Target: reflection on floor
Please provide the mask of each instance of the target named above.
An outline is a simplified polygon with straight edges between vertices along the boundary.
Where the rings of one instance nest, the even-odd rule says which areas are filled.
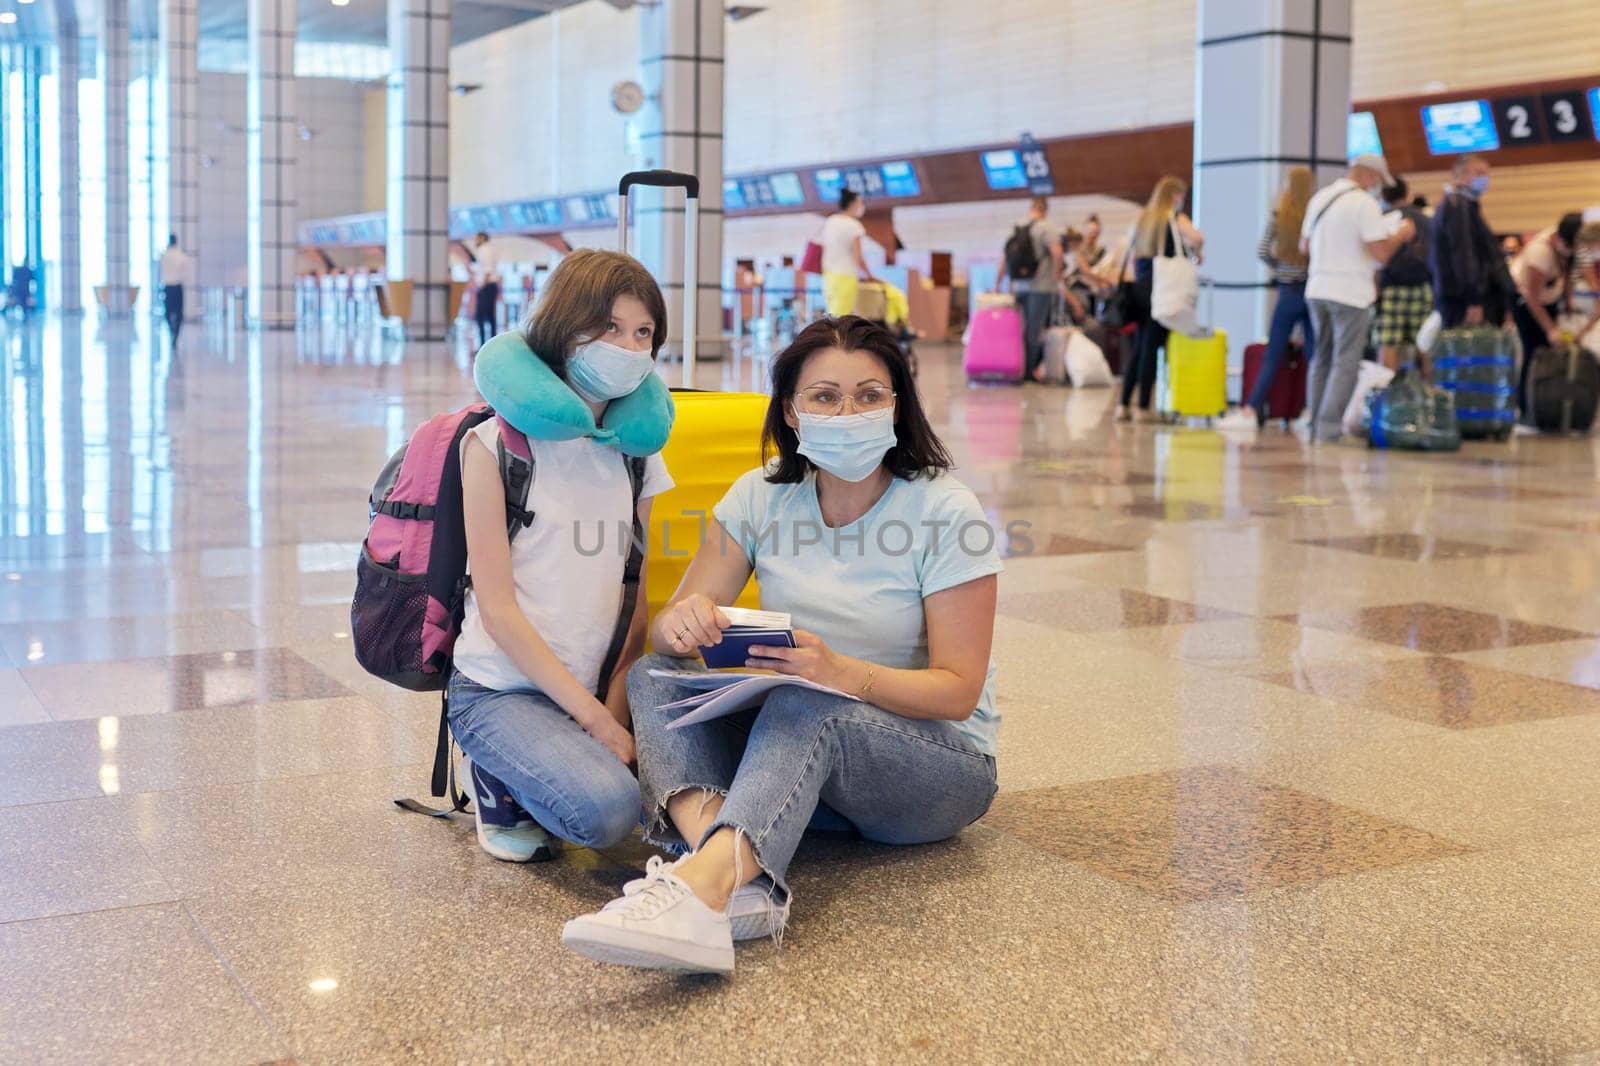
[[[1234,440],[1208,431],[1113,425],[1108,392],[963,387],[954,350],[924,346],[922,387],[932,415],[1007,541],[1001,608],[1002,792],[987,819],[946,844],[899,850],[834,838],[807,844],[792,873],[797,903],[786,943],[743,947],[731,981],[687,980],[600,967],[559,948],[560,922],[611,897],[646,857],[642,845],[523,869],[487,861],[465,829],[395,812],[390,797],[425,790],[436,704],[371,680],[351,661],[347,606],[369,484],[385,458],[419,420],[471,395],[463,353],[315,336],[186,335],[180,359],[151,353],[148,323],[102,333],[91,323],[10,329],[0,350],[0,1033],[0,1062],[610,1061],[632,1051],[671,1061],[1591,1061],[1600,1038],[1600,513],[1593,443],[1529,437],[1436,457],[1308,447],[1278,430]],[[761,366],[707,364],[701,385],[740,387]]]

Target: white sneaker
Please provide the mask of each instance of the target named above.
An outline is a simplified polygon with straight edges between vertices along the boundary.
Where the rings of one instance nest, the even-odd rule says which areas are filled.
[[[1223,431],[1256,433],[1258,429],[1258,420],[1254,414],[1246,412],[1242,407],[1231,411],[1216,421],[1216,429]]]
[[[791,899],[786,899],[780,903],[773,899],[773,889],[752,882],[737,889],[731,896],[728,909],[733,939],[737,941],[772,937],[781,934],[786,926]]]
[[[734,952],[729,917],[711,909],[695,895],[691,887],[658,860],[654,860],[644,887],[610,902],[598,912],[584,915],[565,923],[561,943],[582,955],[603,962],[681,973],[731,973],[734,968]]]
[[[791,901],[787,899],[780,903],[773,898],[774,894],[771,889],[756,882],[751,882],[735,890],[730,897],[727,913],[730,921],[733,941],[740,941],[766,938],[778,935],[786,926]],[[668,863],[658,857],[653,857],[648,861],[646,877],[631,880],[623,886],[623,898],[631,897],[648,885],[658,870],[671,872],[684,858]],[[606,908],[617,906],[620,901],[614,899]]]
[[[502,783],[469,759],[465,758],[463,768],[471,787],[477,838],[482,849],[497,860],[518,863],[550,861],[557,856],[557,847],[553,838],[516,803]]]

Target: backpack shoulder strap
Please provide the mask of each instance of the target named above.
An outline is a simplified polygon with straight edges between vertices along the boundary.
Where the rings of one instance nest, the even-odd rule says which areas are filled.
[[[528,508],[535,468],[530,443],[526,435],[512,427],[502,416],[496,415],[499,431],[497,459],[506,496],[507,524],[508,540],[513,541],[520,530],[532,524],[535,515]]]

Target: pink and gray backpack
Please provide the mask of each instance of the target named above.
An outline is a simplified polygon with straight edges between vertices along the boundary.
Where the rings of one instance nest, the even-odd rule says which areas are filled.
[[[398,686],[417,691],[445,690],[451,671],[451,655],[464,618],[466,593],[470,585],[459,454],[465,435],[489,419],[499,420],[498,464],[505,489],[508,539],[533,522],[535,516],[527,509],[535,470],[529,439],[482,401],[427,420],[386,463],[369,496],[370,527],[357,563],[357,582],[352,604],[352,634],[356,659],[367,671]],[[642,562],[642,530],[638,529],[637,505],[643,482],[644,459],[628,458],[634,504],[635,538],[625,569],[622,611],[601,676],[599,698],[604,699],[607,683],[621,651],[637,599]],[[433,796],[446,795],[450,739],[446,706],[441,711],[439,742],[433,777]],[[440,813],[405,800],[408,809]]]

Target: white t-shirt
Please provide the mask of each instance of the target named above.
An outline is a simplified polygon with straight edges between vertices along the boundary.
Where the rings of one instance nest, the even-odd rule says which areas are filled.
[[[867,231],[860,220],[844,212],[838,212],[829,217],[823,224],[819,242],[822,247],[822,269],[824,273],[836,273],[854,276],[860,274],[854,251],[854,243],[856,239],[865,235]]]
[[[880,499],[858,521],[837,529],[827,527],[819,507],[814,472],[797,484],[769,484],[761,467],[740,476],[714,509],[714,516],[743,549],[755,572],[762,609],[790,612],[797,627],[814,632],[837,651],[894,669],[924,669],[930,662],[924,598],[1002,570],[995,533],[974,493],[950,474],[911,481],[895,478]],[[993,661],[972,717],[954,724],[983,754],[994,755],[1000,717],[995,708]]]
[[[534,628],[581,684],[593,692],[618,619],[632,520],[631,487],[624,455],[587,437],[565,441],[530,441],[535,466],[528,507],[536,516],[531,526],[520,530],[510,546],[517,603]],[[454,666],[476,683],[495,690],[536,690],[536,686],[492,640],[483,625],[475,595],[469,589],[462,630],[454,649]],[[654,497],[674,485],[660,454],[648,457],[640,499]],[[463,452],[475,439],[495,455],[499,424],[491,419],[474,429],[462,443]]]
[[[473,250],[474,259],[473,268],[480,285],[500,281],[498,252],[492,240],[483,243]]]
[[[185,281],[191,259],[176,246],[168,246],[159,258],[159,269],[161,284],[165,286],[182,285]]]
[[[1511,266],[1511,272],[1520,289],[1530,266],[1542,274],[1544,280],[1538,301],[1545,306],[1559,301],[1566,280],[1563,271],[1564,257],[1558,254],[1553,243],[1556,233],[1556,227],[1550,227],[1537,234],[1514,260]]]
[[[1380,265],[1367,250],[1366,243],[1387,239],[1391,234],[1377,201],[1349,178],[1341,178],[1319,191],[1308,203],[1301,233],[1310,240],[1310,258],[1305,298],[1336,302],[1358,308],[1368,308],[1377,301],[1375,272]]]

